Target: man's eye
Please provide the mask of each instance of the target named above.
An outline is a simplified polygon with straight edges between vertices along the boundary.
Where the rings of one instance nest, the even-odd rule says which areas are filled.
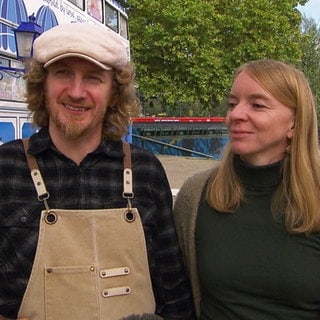
[[[57,69],[56,71],[55,69],[55,74],[58,75],[67,75],[69,73],[68,70],[64,69]]]
[[[90,75],[86,77],[88,79],[86,80],[94,83],[99,83],[103,82],[101,78],[98,76],[94,75]]]

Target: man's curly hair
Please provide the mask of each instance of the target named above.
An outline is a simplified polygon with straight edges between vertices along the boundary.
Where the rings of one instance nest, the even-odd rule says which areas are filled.
[[[141,110],[140,103],[136,95],[134,79],[135,73],[134,65],[130,62],[121,70],[113,70],[113,94],[110,105],[108,106],[104,121],[102,136],[113,140],[119,140],[126,134],[128,125],[131,117],[138,116]],[[26,100],[28,108],[30,111],[35,125],[39,127],[46,127],[49,123],[49,114],[45,105],[45,93],[44,86],[47,75],[47,71],[43,66],[43,64],[38,62],[35,60],[30,60],[27,66],[27,72],[24,77],[26,80]]]

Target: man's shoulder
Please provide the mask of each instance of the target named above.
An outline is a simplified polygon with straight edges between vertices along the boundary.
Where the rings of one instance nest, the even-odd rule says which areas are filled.
[[[20,139],[15,139],[17,140],[13,140],[3,143],[0,147],[0,154],[1,156],[5,155],[10,156],[14,154],[21,154],[23,151],[22,144],[22,140]]]
[[[12,140],[14,141],[7,142],[0,146],[0,174],[2,178],[16,175],[20,170],[25,170],[26,158],[21,140]]]

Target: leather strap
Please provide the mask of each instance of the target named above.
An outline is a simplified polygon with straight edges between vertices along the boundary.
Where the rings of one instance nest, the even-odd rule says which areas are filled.
[[[37,191],[39,201],[44,201],[46,208],[49,209],[46,201],[49,197],[49,194],[46,189],[35,157],[28,153],[29,139],[27,138],[22,140],[28,164],[34,184]],[[123,195],[122,193],[123,198],[127,199],[128,203],[128,208],[131,208],[131,200],[134,196],[133,190],[132,171],[131,153],[130,146],[126,141],[122,141],[122,146],[124,154],[123,165],[124,165],[123,178]]]
[[[30,171],[32,171],[34,169],[39,169],[38,165],[34,156],[33,156],[28,153],[29,139],[30,138],[24,138],[26,139],[22,139],[23,144],[25,153],[26,155],[27,161]]]
[[[127,168],[132,169],[131,159],[131,155],[130,146],[128,142],[122,141],[122,146],[124,154],[124,168]]]
[[[130,210],[131,206],[131,203],[130,198],[131,200],[134,196],[133,189],[132,170],[131,155],[130,146],[128,142],[122,141],[122,146],[124,154],[124,162],[123,183],[123,192],[122,196],[128,200],[128,207]]]

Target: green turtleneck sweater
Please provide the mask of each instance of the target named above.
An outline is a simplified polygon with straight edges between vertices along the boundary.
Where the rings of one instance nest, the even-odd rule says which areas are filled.
[[[279,163],[263,167],[248,167],[238,159],[236,163],[236,170],[245,188],[245,200],[235,213],[221,213],[210,208],[206,202],[200,202],[196,223],[195,240],[197,261],[201,291],[201,320],[213,319],[218,320],[266,320],[279,319],[298,320],[320,319],[320,234],[302,235],[292,235],[287,232],[281,219],[276,220],[271,213],[270,208],[271,198],[279,183]]]

